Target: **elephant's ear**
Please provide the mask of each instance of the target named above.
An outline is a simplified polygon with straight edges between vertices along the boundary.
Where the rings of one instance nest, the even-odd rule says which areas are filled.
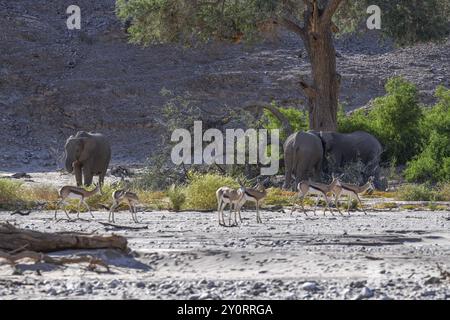
[[[80,162],[83,162],[87,160],[91,157],[93,152],[95,148],[95,141],[94,139],[86,138],[79,138],[81,145],[82,150],[81,151],[79,159]]]
[[[324,145],[326,150],[328,150],[332,149],[334,143],[335,137],[335,133],[333,132],[321,132],[320,137]]]

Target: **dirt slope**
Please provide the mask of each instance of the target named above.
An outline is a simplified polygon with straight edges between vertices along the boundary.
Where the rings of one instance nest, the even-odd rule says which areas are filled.
[[[113,0],[94,1],[82,0],[76,2],[81,7],[82,31],[69,31],[66,27],[66,8],[73,2],[62,0],[26,0],[18,1],[0,0],[0,125],[0,171],[24,170],[29,172],[46,169],[53,170],[57,167],[57,155],[61,154],[65,138],[79,130],[93,130],[105,133],[111,137],[113,148],[113,163],[141,163],[158,148],[161,109],[166,99],[159,93],[164,87],[178,94],[190,93],[192,98],[205,112],[205,116],[219,115],[224,104],[235,108],[249,100],[257,99],[269,101],[273,99],[301,107],[304,101],[297,82],[300,75],[307,75],[309,68],[302,45],[292,35],[282,35],[280,39],[250,49],[240,45],[211,45],[197,49],[184,49],[170,45],[143,48],[128,44],[120,23],[115,17]],[[378,44],[376,34],[368,33],[361,38],[347,37],[337,40],[338,56],[338,69],[343,78],[341,100],[349,110],[365,105],[370,99],[382,94],[385,80],[394,75],[403,75],[418,84],[424,103],[432,100],[432,90],[439,84],[450,86],[448,75],[450,66],[450,41],[437,45],[426,44],[404,49],[395,49],[388,43]]]

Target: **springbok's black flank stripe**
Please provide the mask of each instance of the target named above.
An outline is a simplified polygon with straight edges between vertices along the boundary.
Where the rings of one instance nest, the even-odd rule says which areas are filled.
[[[341,186],[342,188],[348,191],[355,192],[356,192],[356,191],[350,188],[346,187],[342,185]]]
[[[70,190],[70,193],[76,194],[82,196],[83,196],[85,195],[81,192],[74,190]]]
[[[245,190],[245,194],[252,198],[257,199],[252,195],[250,194],[246,191]]]
[[[311,187],[312,189],[322,192],[323,193],[325,192],[321,190],[316,187],[310,185],[310,189]]]

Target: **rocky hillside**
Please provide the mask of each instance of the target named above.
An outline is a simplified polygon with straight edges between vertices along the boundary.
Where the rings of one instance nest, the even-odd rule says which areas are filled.
[[[181,95],[189,92],[193,101],[204,110],[205,117],[220,116],[225,105],[237,108],[249,100],[276,100],[284,104],[303,106],[304,98],[298,87],[298,78],[309,74],[309,66],[301,43],[291,35],[281,35],[279,39],[250,48],[240,45],[223,45],[215,44],[195,49],[184,49],[169,44],[144,48],[129,44],[125,33],[114,13],[114,0],[77,0],[82,16],[82,30],[68,31],[66,25],[66,9],[74,1],[62,0],[24,0],[18,1],[0,0],[0,122],[0,171],[19,170],[33,171],[55,169],[66,138],[79,130],[93,130],[107,134],[112,139],[114,163],[141,163],[158,148],[161,129],[160,114],[166,98],[159,93],[164,88]],[[431,102],[433,90],[439,83],[450,87],[450,40],[440,44],[425,44],[397,50],[391,44],[378,42],[376,33],[369,32],[361,37],[351,36],[336,40],[338,55],[338,69],[342,76],[341,101],[348,111],[363,106],[371,99],[384,93],[383,85],[388,77],[402,75],[416,83],[421,91],[423,102]]]

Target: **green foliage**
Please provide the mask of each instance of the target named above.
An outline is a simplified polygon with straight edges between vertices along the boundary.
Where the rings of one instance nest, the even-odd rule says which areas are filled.
[[[239,184],[231,177],[208,173],[204,174],[190,172],[189,175],[189,182],[184,191],[186,198],[185,206],[187,209],[198,210],[213,210],[217,208],[217,201],[215,192],[222,186],[227,186],[233,188],[238,188]]]
[[[422,118],[422,110],[418,103],[417,90],[415,85],[400,77],[396,77],[388,80],[385,87],[387,92],[386,96],[376,98],[373,103],[373,107],[370,111],[358,110],[345,117],[341,111],[338,120],[338,130],[341,132],[350,132],[358,130],[363,130],[371,133],[379,139],[385,150],[383,154],[383,160],[390,160],[394,158],[399,164],[403,164],[417,154],[420,149],[420,133],[418,129]]]
[[[338,131],[344,133],[349,133],[360,130],[370,132],[371,128],[370,126],[371,122],[368,119],[368,112],[362,109],[358,109],[354,111],[349,115],[347,117],[341,105],[338,110],[337,117],[338,127]]]
[[[116,10],[118,17],[124,21],[131,19],[132,24],[129,30],[132,42],[145,44],[145,45],[164,42],[178,42],[189,44],[199,41],[204,42],[214,39],[221,40],[236,41],[243,36],[247,39],[252,39],[258,37],[259,33],[267,28],[265,21],[277,11],[280,3],[274,0],[220,1],[215,2],[204,0],[195,1],[187,0],[116,0]]]
[[[271,188],[267,189],[267,195],[264,201],[265,204],[270,205],[279,205],[283,206],[292,205],[296,197],[296,193],[295,192],[283,190],[279,188]]]
[[[436,190],[427,185],[419,184],[409,184],[400,187],[397,192],[397,196],[400,200],[411,201],[435,201],[440,200],[439,191]]]
[[[433,187],[427,184],[411,184],[405,185],[399,188],[397,192],[397,196],[400,200],[413,201],[450,201],[450,183],[440,183]]]
[[[408,163],[405,173],[406,178],[410,181],[426,182],[445,181],[450,181],[450,90],[441,86],[436,89],[436,96],[438,100],[437,104],[432,108],[426,111],[424,118],[421,124],[421,129],[424,147],[421,153]]]
[[[420,148],[418,127],[422,116],[422,112],[418,102],[417,89],[415,85],[398,76],[389,80],[386,85],[387,95],[374,100],[374,107],[368,116],[372,121],[371,126],[372,130],[379,138],[386,150],[385,155],[386,159],[391,159],[395,157],[399,163],[404,163],[416,155]]]
[[[169,197],[172,209],[176,211],[179,211],[184,203],[186,199],[186,197],[184,193],[182,188],[173,184],[169,189],[167,192],[168,197]]]

